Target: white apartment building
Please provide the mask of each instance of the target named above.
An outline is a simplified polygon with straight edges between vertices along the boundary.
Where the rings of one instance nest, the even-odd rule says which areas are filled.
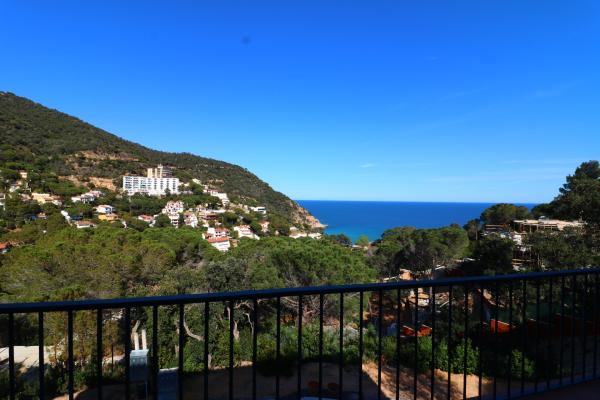
[[[151,196],[160,196],[165,195],[167,190],[172,194],[179,194],[179,189],[180,183],[178,178],[153,178],[137,176],[123,176],[123,190],[126,191],[129,196],[131,196],[137,193],[150,195]]]
[[[138,176],[123,176],[123,189],[130,196],[138,193],[147,194],[151,196],[160,196],[165,195],[167,190],[173,194],[179,194],[179,189],[180,183],[178,178],[172,177],[172,173],[170,169],[159,164],[156,168],[148,168],[146,177]]]

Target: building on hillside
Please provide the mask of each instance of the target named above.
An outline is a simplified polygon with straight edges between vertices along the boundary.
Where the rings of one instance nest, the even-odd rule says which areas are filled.
[[[32,193],[31,196],[33,200],[42,205],[47,204],[53,204],[57,206],[61,206],[62,205],[62,201],[60,197],[58,196],[52,195],[48,193]]]
[[[269,230],[269,225],[270,225],[269,221],[262,221],[259,223],[261,227],[261,231],[264,233],[267,233]]]
[[[248,225],[241,225],[239,226],[234,226],[233,230],[238,233],[238,237],[241,238],[259,239],[259,237],[255,234],[254,233]]]
[[[115,208],[113,206],[109,205],[100,205],[95,208],[95,209],[97,213],[102,214],[112,214],[115,212]]]
[[[28,179],[28,172],[25,170],[20,170],[19,172],[20,178],[24,180]]]
[[[308,236],[309,237],[313,239],[317,239],[317,240],[322,238],[322,234],[318,232],[312,232],[314,233],[309,233]]]
[[[75,225],[77,229],[82,229],[91,228],[95,227],[95,224],[91,221],[87,220],[83,220],[81,221],[77,221],[76,220]]]
[[[165,215],[169,216],[168,217],[172,226],[176,228],[179,228],[179,222],[180,214],[178,213],[169,213]]]
[[[148,168],[147,171],[147,177],[150,178],[170,178],[174,175],[172,175],[172,170],[168,167],[161,165],[163,164],[157,164],[159,165],[155,168]]]
[[[205,233],[204,234],[204,235],[206,239],[213,238],[225,238],[229,237],[229,235],[230,231],[226,228],[220,227],[215,228],[213,227],[209,227]]]
[[[90,204],[90,203],[94,201],[94,199],[82,194],[83,195],[72,196],[71,198],[71,202],[76,203]]]
[[[265,215],[267,212],[266,207],[262,206],[259,206],[255,207],[250,207],[250,211],[251,210],[254,212],[259,213]]]
[[[114,222],[119,220],[118,215],[113,213],[108,213],[106,214],[102,214],[98,216],[98,219],[101,221]]]
[[[179,189],[180,183],[178,178],[172,176],[172,172],[169,168],[159,164],[156,168],[148,168],[146,177],[138,176],[123,176],[123,189],[130,196],[137,193],[150,195],[151,196],[162,196],[166,194],[167,190],[172,194],[179,194]]]
[[[224,238],[220,238],[214,237],[216,238],[211,238],[207,239],[208,242],[219,251],[225,252],[229,250],[231,246],[229,238],[225,237]]]
[[[183,217],[184,215],[184,224],[192,228],[196,228],[198,227],[199,221],[195,213],[194,213],[190,211],[186,211],[188,212],[184,212]]]
[[[84,204],[89,204],[95,201],[103,195],[102,192],[96,190],[92,190],[92,191],[87,192],[80,195],[71,197],[71,202],[76,203],[80,202]]]
[[[168,201],[164,208],[162,209],[162,213],[165,214],[176,214],[183,213],[185,208],[184,202],[180,201]]]
[[[180,183],[178,178],[151,178],[136,176],[123,176],[123,190],[130,196],[137,194],[146,194],[152,196],[162,196],[167,194],[167,190],[172,194],[179,194],[179,187]]]
[[[226,207],[230,204],[230,201],[227,194],[222,192],[219,192],[215,190],[208,190],[208,194],[211,196],[219,198],[223,206]]]
[[[553,219],[548,219],[543,217],[536,220],[535,219],[519,220],[514,221],[515,230],[520,233],[530,233],[535,232],[541,230],[548,230],[561,231],[566,228],[581,229],[584,227],[584,222],[578,221],[568,221]]]
[[[4,211],[6,207],[6,194],[4,193],[0,193],[0,209],[1,207]]]
[[[155,219],[153,216],[149,215],[139,215],[137,218],[142,221],[145,222],[151,226],[153,226],[155,221]]]

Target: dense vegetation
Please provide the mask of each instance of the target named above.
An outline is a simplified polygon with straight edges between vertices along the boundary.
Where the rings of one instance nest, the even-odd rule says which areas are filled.
[[[302,211],[297,204],[281,193],[275,191],[267,184],[245,169],[235,165],[186,153],[170,153],[153,150],[125,140],[73,117],[10,93],[0,92],[0,172],[3,178],[18,178],[13,176],[20,167],[35,171],[41,178],[33,180],[41,185],[53,185],[53,193],[66,195],[77,192],[77,187],[73,188],[67,183],[62,183],[69,189],[61,191],[59,177],[74,176],[83,181],[89,181],[90,177],[107,178],[119,186],[121,176],[126,173],[143,173],[147,167],[153,167],[160,163],[175,167],[175,175],[185,180],[196,178],[208,183],[212,182],[220,189],[228,193],[233,200],[242,200],[248,204],[260,204],[289,220],[299,218]]]

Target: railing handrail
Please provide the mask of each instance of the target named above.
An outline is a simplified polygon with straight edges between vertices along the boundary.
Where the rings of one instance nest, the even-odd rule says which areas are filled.
[[[406,280],[394,282],[335,285],[329,285],[305,287],[281,288],[227,292],[213,292],[190,294],[103,299],[76,300],[48,302],[6,303],[0,304],[0,314],[19,313],[54,312],[124,308],[167,305],[172,305],[252,299],[266,299],[271,298],[315,295],[352,292],[357,293],[383,290],[406,289],[426,287],[442,287],[468,284],[472,285],[519,280],[519,281],[600,273],[599,267],[577,269],[488,276],[481,276],[423,280]]]

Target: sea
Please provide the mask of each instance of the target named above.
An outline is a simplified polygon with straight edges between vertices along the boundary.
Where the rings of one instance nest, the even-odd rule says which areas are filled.
[[[419,228],[434,228],[446,226],[455,223],[461,226],[470,220],[479,217],[485,209],[496,203],[463,203],[441,202],[400,202],[366,201],[334,201],[312,200],[297,200],[297,202],[327,226],[325,233],[330,234],[345,234],[355,242],[360,235],[365,235],[372,241],[380,238],[384,231],[395,227],[408,226]],[[517,204],[533,208],[536,204]]]

